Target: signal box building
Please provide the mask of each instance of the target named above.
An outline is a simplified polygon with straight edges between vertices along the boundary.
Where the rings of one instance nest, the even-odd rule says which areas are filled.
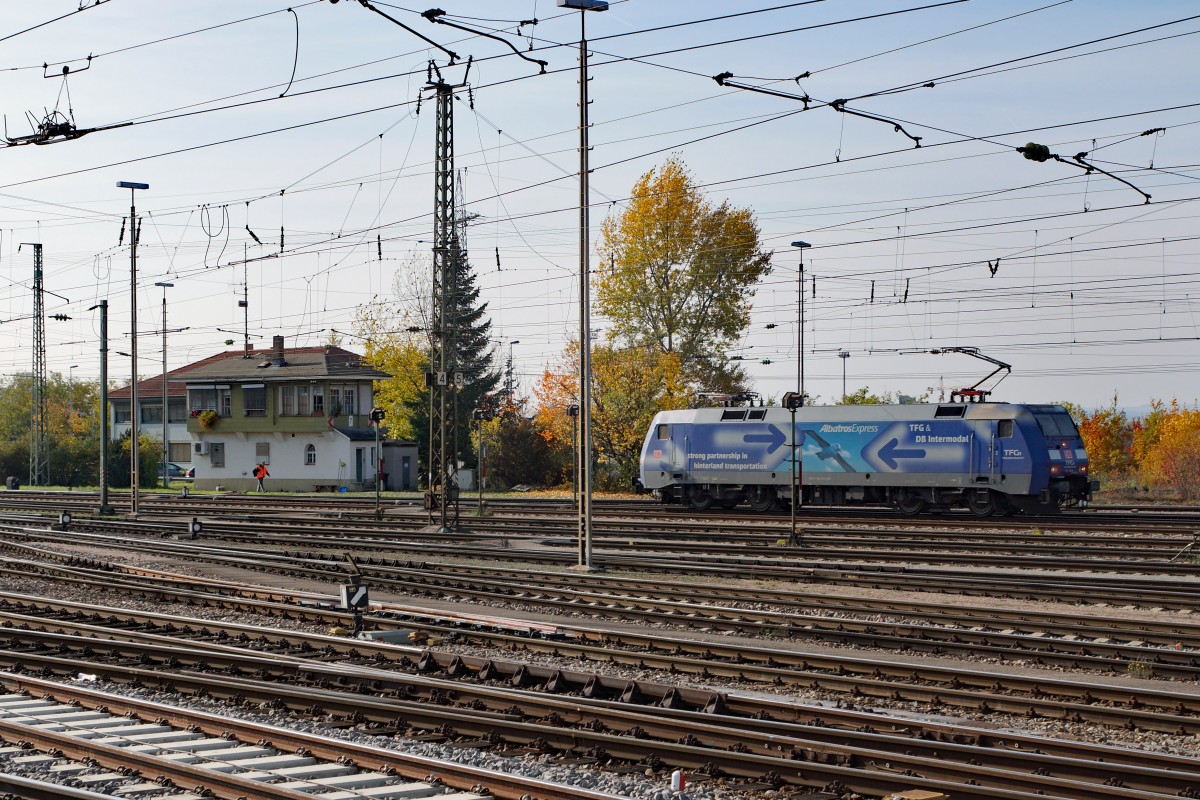
[[[383,454],[376,451],[376,432],[368,418],[373,404],[373,381],[391,377],[362,363],[359,355],[338,347],[285,348],[283,336],[274,336],[272,350],[224,354],[196,364],[168,380],[186,392],[187,430],[190,436],[196,489],[253,490],[257,483],[252,474],[257,463],[266,464],[270,476],[265,481],[267,491],[358,491],[375,486],[375,460]],[[387,473],[384,488],[416,487],[416,447],[410,443],[395,443],[380,437],[380,444],[407,451]]]

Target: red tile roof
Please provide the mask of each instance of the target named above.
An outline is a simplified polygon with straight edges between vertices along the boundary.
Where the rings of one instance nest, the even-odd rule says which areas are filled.
[[[216,371],[213,366],[228,359],[241,368],[235,371],[243,372],[247,363],[256,365],[272,357],[273,350],[266,347],[251,350],[251,359],[244,359],[245,351],[241,349],[219,353],[169,371],[167,375],[168,398],[186,398],[186,381],[188,374],[197,370],[210,374]],[[284,348],[284,358],[309,354],[325,354],[333,356],[333,360],[342,363],[359,360],[359,355],[338,347],[312,346]],[[139,399],[162,397],[162,373],[138,382]],[[128,385],[108,392],[109,399],[128,399],[131,393]],[[365,367],[363,377],[375,378],[374,370]]]

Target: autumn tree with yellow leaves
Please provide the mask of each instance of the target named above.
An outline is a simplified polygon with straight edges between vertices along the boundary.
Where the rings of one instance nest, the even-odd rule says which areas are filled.
[[[428,339],[417,332],[408,330],[403,316],[392,313],[387,305],[376,302],[359,307],[356,313],[355,328],[361,341],[364,362],[390,375],[388,379],[375,382],[374,395],[375,405],[385,410],[388,435],[396,438],[413,439],[417,433],[414,423],[414,416],[425,396],[425,367],[428,362]]]
[[[1109,405],[1090,411],[1070,402],[1063,403],[1077,423],[1087,451],[1092,474],[1100,478],[1103,486],[1136,481],[1145,487],[1168,491],[1183,501],[1200,498],[1200,408],[1187,406],[1174,399],[1168,402],[1153,399],[1150,412],[1143,417],[1131,419],[1118,406],[1118,399],[1115,394]]]
[[[628,489],[637,471],[641,444],[655,414],[663,410],[686,407],[696,388],[683,375],[678,354],[649,352],[639,348],[625,348],[608,345],[596,345],[592,352],[593,395],[592,438],[598,466],[597,485],[601,488]],[[573,458],[575,419],[567,413],[578,397],[578,344],[568,343],[560,359],[547,367],[533,390],[539,409],[534,420],[560,460],[569,463]]]
[[[1140,471],[1143,480],[1150,485],[1173,490],[1181,500],[1190,501],[1200,498],[1200,408],[1183,406],[1173,399],[1169,404],[1158,403],[1147,417],[1149,424],[1140,429],[1136,448],[1141,452]]]
[[[748,327],[755,284],[770,271],[771,252],[761,250],[758,227],[750,210],[732,207],[726,200],[715,206],[703,194],[680,158],[674,157],[640,177],[633,187],[627,208],[603,222],[600,241],[601,261],[595,282],[597,308],[610,322],[609,335],[619,348],[645,353],[647,357],[673,355],[683,375],[709,391],[739,391],[746,388],[744,371],[726,357],[726,352]]]

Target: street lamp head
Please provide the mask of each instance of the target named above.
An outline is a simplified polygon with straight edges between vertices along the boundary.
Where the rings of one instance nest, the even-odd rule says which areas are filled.
[[[846,351],[841,351],[838,353],[838,357],[843,359],[847,359],[850,357],[850,353]]]
[[[511,345],[519,344],[520,342],[520,340],[511,340],[509,343],[511,347]]]
[[[795,241],[791,243],[791,246],[802,249],[811,247],[812,245],[810,243],[803,241]]]
[[[155,286],[167,288],[176,286],[171,282],[155,282]]]
[[[577,9],[583,11],[606,11],[609,7],[607,0],[557,0],[557,6],[562,8]]]
[[[150,189],[149,184],[143,183],[124,181],[118,181],[115,185],[119,188],[124,188],[142,190]]]

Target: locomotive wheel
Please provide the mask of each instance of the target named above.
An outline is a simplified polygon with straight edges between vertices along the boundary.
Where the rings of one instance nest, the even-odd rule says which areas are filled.
[[[927,505],[926,501],[919,493],[905,490],[899,493],[895,503],[895,508],[902,514],[909,516],[914,516],[920,514],[926,509]]]
[[[764,513],[771,510],[775,503],[776,499],[776,494],[774,489],[770,486],[758,485],[749,488],[746,493],[747,502],[750,508],[757,513]]]
[[[697,511],[701,512],[709,510],[713,504],[714,500],[712,493],[707,487],[703,487],[693,486],[688,494],[688,502],[691,509]]]
[[[972,491],[968,497],[967,504],[972,513],[979,517],[986,517],[991,516],[997,512],[998,508],[995,497],[990,490],[985,493]]]

